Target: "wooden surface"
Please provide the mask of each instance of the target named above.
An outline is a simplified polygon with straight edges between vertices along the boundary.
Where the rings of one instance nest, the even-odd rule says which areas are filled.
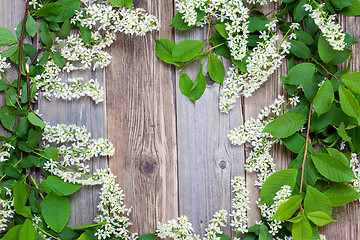
[[[87,126],[93,137],[107,137],[114,143],[116,150],[115,156],[109,159],[109,164],[113,172],[117,174],[118,182],[125,192],[127,206],[133,206],[132,219],[134,225],[132,230],[141,234],[153,232],[158,222],[165,222],[182,214],[187,215],[193,224],[197,234],[201,235],[215,212],[221,208],[230,209],[231,193],[230,180],[237,175],[245,176],[251,195],[250,226],[258,219],[258,212],[255,202],[258,198],[257,188],[252,186],[256,175],[245,174],[243,167],[244,160],[249,152],[248,148],[231,146],[226,136],[229,130],[235,128],[251,117],[255,117],[262,108],[272,103],[278,94],[284,94],[279,78],[280,74],[286,74],[286,65],[277,71],[266,84],[251,97],[238,102],[230,114],[220,114],[218,110],[219,84],[209,81],[204,95],[195,105],[180,93],[177,82],[180,73],[174,68],[158,60],[155,54],[155,42],[151,35],[140,37],[119,34],[116,41],[109,51],[113,57],[111,65],[103,72],[81,72],[84,78],[96,78],[104,83],[106,98],[104,103],[97,105],[87,98],[72,102],[56,100],[49,102],[41,98],[39,102],[39,107],[44,119],[52,123],[70,123]],[[171,38],[177,42],[187,38],[204,40],[204,30],[176,31],[169,27],[174,13],[174,1],[164,0],[149,1],[139,0],[134,2],[136,7],[141,7],[160,18],[162,25],[161,31],[153,35],[157,38]],[[334,239],[351,240],[360,239],[358,235],[360,224],[357,217],[360,213],[360,207],[357,201],[337,210],[344,212],[344,216],[335,216],[339,221],[320,230],[326,234],[328,240]],[[72,198],[72,213],[70,225],[90,224],[96,214],[97,188],[85,188]],[[0,26],[14,28],[23,16],[23,1],[18,0],[14,1],[0,0]],[[343,29],[360,41],[360,18],[342,18]],[[286,168],[290,157],[279,145],[272,151],[278,170]],[[352,71],[360,71],[360,45],[355,45]],[[193,80],[196,75],[198,62],[184,69]],[[93,168],[104,168],[107,163],[106,158],[92,162]],[[266,9],[272,9],[274,5],[268,5]]]

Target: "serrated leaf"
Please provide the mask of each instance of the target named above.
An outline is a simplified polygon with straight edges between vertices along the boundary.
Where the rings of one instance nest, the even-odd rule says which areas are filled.
[[[41,205],[41,208],[42,214],[46,223],[50,228],[56,232],[60,233],[63,230],[67,223],[69,219],[70,215],[70,202],[67,198],[61,197],[55,195],[49,194],[44,199]]]
[[[293,224],[292,229],[292,235],[294,239],[295,240],[312,240],[313,235],[311,226],[308,220],[304,217],[300,222],[296,223]]]
[[[321,86],[316,95],[313,101],[314,108],[318,115],[319,116],[329,111],[334,100],[334,90],[332,85],[330,81],[328,80],[326,80]]]
[[[307,213],[307,217],[315,224],[318,226],[324,226],[330,223],[330,222],[334,222],[337,220],[332,219],[329,215],[322,211],[315,211],[313,212]]]
[[[180,42],[174,47],[172,54],[172,57],[171,61],[179,62],[183,62],[188,61],[196,57],[202,48],[204,44],[204,42],[197,40],[184,40]]]
[[[269,178],[267,179],[262,187],[260,197],[261,195],[261,202],[260,204],[266,203],[267,204],[272,204],[274,201],[273,197],[274,198],[276,194],[281,188],[281,187],[285,185],[289,185],[292,189],[293,188],[295,184],[298,171],[295,169],[286,169],[288,170],[283,170],[276,172],[269,176]]]
[[[277,138],[286,138],[292,135],[296,132],[305,124],[306,120],[306,119],[303,115],[296,113],[291,112],[287,112],[266,125],[263,131],[269,133],[273,136]]]
[[[45,122],[38,117],[37,115],[32,112],[30,112],[27,117],[30,123],[41,128],[42,129],[46,126]]]
[[[287,220],[292,217],[299,207],[302,201],[302,197],[299,195],[296,195],[292,196],[285,202],[279,206],[276,212],[273,216],[272,219],[281,220]]]
[[[319,171],[321,175],[330,180],[336,182],[346,182],[355,179],[354,173],[353,172],[350,167],[346,165],[341,161],[336,158],[335,158],[328,154],[322,153],[318,153],[316,154],[312,154],[312,156],[311,157],[317,170]]]
[[[122,7],[133,8],[133,0],[108,0],[108,1],[116,6]]]
[[[336,183],[336,184],[332,186],[324,191],[324,195],[328,197],[330,201],[332,206],[341,206],[353,201],[354,201],[360,198],[360,193],[359,193],[352,187],[348,185],[341,183]]]
[[[332,60],[334,59],[338,52],[339,51],[334,50],[333,48],[322,34],[321,34],[319,38],[318,45],[318,49],[319,55],[320,57],[323,62],[328,63]]]
[[[355,92],[360,94],[360,72],[351,72],[353,73],[349,73],[342,76],[342,80],[343,82],[347,87]]]
[[[51,194],[55,194],[59,196],[65,196],[73,194],[81,188],[81,184],[75,184],[67,182],[65,182],[60,178],[59,177],[50,175],[46,179],[41,182],[40,187],[44,189],[46,193]]]
[[[310,78],[312,80],[314,74],[316,69],[315,65],[311,63],[302,63],[300,64],[299,64],[290,69],[286,81],[287,84],[297,85],[298,84],[304,84],[308,82]]]
[[[360,108],[359,103],[351,92],[344,87],[340,85],[339,90],[340,102],[341,108],[345,114],[346,114],[351,117],[357,118],[359,122],[360,116]]]
[[[24,223],[23,223],[19,232],[18,240],[35,240],[39,234],[38,234],[34,228],[33,224],[32,224],[31,220],[27,219],[26,219]]]
[[[322,211],[326,213],[327,215],[331,216],[332,212],[332,209],[330,201],[325,195],[313,187],[309,186],[307,186],[306,191],[306,195],[304,201],[304,209],[306,213],[317,211]]]
[[[311,57],[311,53],[308,47],[301,41],[295,40],[291,40],[289,41],[291,45],[290,52],[296,56],[297,57],[306,59]]]
[[[225,69],[223,63],[212,53],[210,53],[209,56],[209,65],[208,67],[209,71],[209,75],[212,80],[221,84],[223,83],[225,76]]]
[[[9,46],[14,44],[18,42],[17,41],[13,33],[8,29],[4,27],[0,27],[0,46]]]

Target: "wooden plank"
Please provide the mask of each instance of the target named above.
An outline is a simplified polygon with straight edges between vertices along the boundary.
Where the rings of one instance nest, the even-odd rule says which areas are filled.
[[[360,239],[360,224],[359,220],[360,210],[360,205],[359,201],[354,201],[344,206],[335,208],[334,211],[339,211],[343,213],[343,216],[334,216],[333,218],[337,220],[337,222],[330,223],[327,227],[322,228],[321,232],[326,235],[327,239],[334,239],[351,240]],[[348,33],[352,36],[359,42],[360,40],[360,17],[341,17],[340,19],[342,26],[343,30]],[[351,63],[350,72],[360,71],[360,47],[359,43],[352,47],[353,53],[353,58]]]
[[[196,102],[195,107],[192,101],[183,95],[179,89],[178,80],[181,73],[177,71],[176,78],[176,94],[178,141],[179,181],[179,189],[180,213],[188,216],[195,229],[195,233],[203,236],[205,230],[214,213],[221,209],[225,209],[230,212],[231,198],[231,179],[239,175],[243,175],[243,147],[235,147],[231,145],[227,137],[229,130],[236,127],[242,123],[242,108],[239,102],[229,114],[221,114],[218,107],[220,89],[220,85],[211,81],[207,76],[207,86],[204,95]],[[206,28],[202,29],[197,28],[187,31],[176,31],[176,42],[186,39],[193,39],[202,40],[206,38]],[[185,71],[191,78],[194,82],[198,71],[199,63],[195,63],[186,66]],[[207,58],[202,61],[204,66],[203,71],[207,75]],[[224,230],[228,235],[231,231],[229,226]]]
[[[112,47],[110,53],[113,57],[113,62],[107,70],[107,118],[109,139],[114,143],[116,150],[115,156],[109,160],[112,171],[118,176],[118,182],[124,190],[126,206],[133,206],[131,219],[134,224],[132,231],[142,233],[154,232],[158,222],[164,222],[178,216],[177,173],[176,128],[173,92],[173,73],[171,67],[159,61],[155,54],[155,41],[149,33],[144,37],[131,36],[119,34],[117,40]],[[159,33],[153,32],[155,38],[172,38],[173,34],[169,26],[171,22],[173,5],[172,1],[160,0],[158,1],[135,1],[135,7],[141,7],[161,20],[162,27]]]

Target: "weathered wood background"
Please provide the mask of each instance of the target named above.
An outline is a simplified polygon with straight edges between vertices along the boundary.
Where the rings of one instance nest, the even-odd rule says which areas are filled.
[[[174,1],[166,0],[135,0],[134,5],[145,9],[160,18],[162,25],[161,31],[145,37],[137,37],[119,34],[117,40],[108,51],[114,57],[111,65],[105,71],[76,73],[86,78],[96,78],[103,82],[106,92],[105,103],[95,105],[91,100],[86,98],[71,102],[56,100],[50,102],[41,97],[38,106],[45,121],[55,124],[62,123],[84,125],[91,131],[93,137],[107,137],[116,146],[116,154],[113,158],[95,160],[92,164],[93,168],[104,168],[108,164],[118,177],[118,182],[126,193],[126,204],[133,207],[132,216],[133,230],[141,234],[153,232],[158,222],[165,222],[180,215],[187,215],[194,226],[196,233],[202,235],[213,214],[220,209],[230,210],[231,194],[230,180],[239,174],[245,177],[251,194],[252,208],[249,212],[250,225],[254,224],[259,214],[255,202],[258,198],[258,189],[253,186],[255,176],[244,172],[243,162],[249,151],[246,147],[237,147],[231,146],[226,136],[229,130],[235,128],[251,117],[256,117],[261,108],[272,103],[278,94],[285,94],[279,79],[280,74],[286,75],[286,65],[277,71],[267,83],[250,98],[240,100],[230,114],[221,114],[218,110],[219,85],[209,81],[204,95],[195,105],[179,92],[177,81],[180,74],[176,69],[158,60],[155,54],[155,42],[153,38],[170,38],[177,42],[188,38],[205,39],[205,30],[175,31],[169,25],[175,12]],[[360,206],[357,201],[336,210],[342,211],[345,216],[335,216],[339,221],[321,229],[328,239],[359,240],[359,223]],[[96,204],[98,200],[98,188],[87,187],[72,196],[72,212],[70,225],[91,224],[96,214]],[[25,3],[21,0],[0,0],[0,25],[14,29],[23,17]],[[342,27],[359,41],[360,37],[360,18],[341,18]],[[275,146],[273,153],[278,169],[283,169],[288,165],[289,155],[279,146]],[[359,45],[355,45],[351,71],[360,71]],[[185,70],[193,79],[196,75],[196,65],[191,65]],[[274,4],[269,4],[263,11],[268,12],[274,8]],[[3,95],[0,104],[4,103]]]

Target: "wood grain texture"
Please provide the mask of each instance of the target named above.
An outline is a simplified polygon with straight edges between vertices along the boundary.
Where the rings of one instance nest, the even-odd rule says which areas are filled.
[[[108,134],[109,138],[115,145],[116,151],[115,156],[110,159],[110,166],[112,170],[118,177],[118,182],[124,190],[126,197],[125,204],[133,206],[131,218],[134,224],[132,231],[142,233],[154,232],[158,222],[164,222],[178,216],[177,160],[176,139],[176,126],[173,90],[173,75],[172,68],[159,61],[155,54],[155,41],[149,33],[144,37],[131,36],[120,33],[116,42],[112,47],[110,53],[113,57],[113,61],[107,72],[107,110]],[[162,26],[160,32],[153,32],[155,38],[172,38],[173,34],[170,25],[173,14],[173,2],[168,0],[144,1],[135,1],[134,7],[141,7],[161,20]]]
[[[207,58],[202,61],[203,65],[203,72],[207,78],[207,86],[204,95],[196,102],[195,107],[192,101],[183,95],[179,89],[178,80],[181,73],[177,71],[176,80],[177,132],[179,171],[179,198],[180,214],[188,216],[195,229],[195,233],[203,236],[205,230],[214,213],[221,209],[226,209],[229,213],[231,202],[231,180],[236,176],[240,175],[244,176],[243,169],[243,147],[235,147],[231,145],[227,137],[229,130],[236,127],[242,123],[241,103],[239,102],[229,114],[221,114],[218,108],[220,85],[210,80],[207,71]],[[186,39],[193,39],[202,40],[206,38],[206,28],[201,29],[196,28],[188,31],[176,31],[176,42]],[[199,62],[187,65],[184,72],[188,74],[194,82],[199,68]],[[224,230],[228,235],[231,231],[229,226]]]
[[[338,215],[333,217],[337,222],[330,223],[328,226],[321,229],[321,233],[325,234],[328,239],[356,240],[360,240],[360,224],[359,220],[360,212],[360,205],[359,201],[354,201],[344,206],[338,207],[333,210],[343,212],[343,216]],[[360,17],[341,17],[340,20],[343,30],[351,35],[360,43]],[[359,43],[352,46],[353,54],[353,58],[351,62],[350,72],[360,71],[360,47]]]

